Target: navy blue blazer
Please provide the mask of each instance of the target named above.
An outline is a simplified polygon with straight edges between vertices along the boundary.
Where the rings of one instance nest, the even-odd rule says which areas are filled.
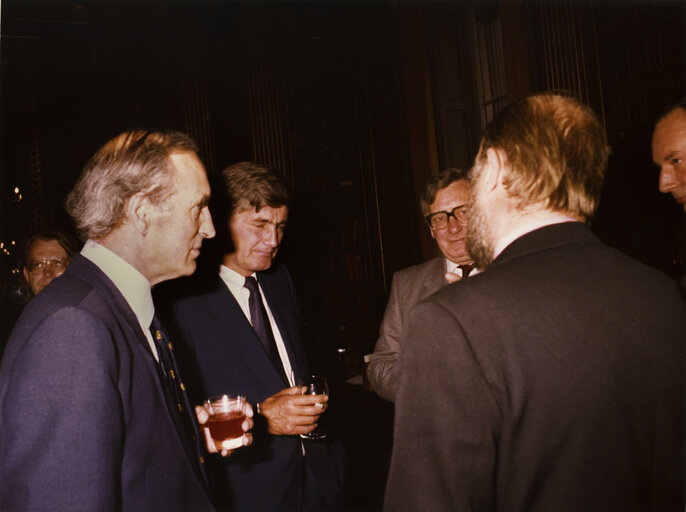
[[[25,511],[48,510],[58,511],[95,510],[151,511],[168,510],[213,510],[197,455],[189,440],[179,434],[176,414],[172,414],[167,406],[154,359],[136,317],[116,287],[98,267],[80,255],[76,255],[64,275],[55,280],[28,304],[14,329],[5,351],[0,369],[0,510]]]
[[[290,386],[279,373],[234,297],[216,273],[206,282],[194,283],[195,291],[189,292],[189,283],[184,283],[184,297],[174,302],[169,320],[176,329],[177,343],[186,349],[185,357],[180,360],[181,369],[189,382],[194,401],[198,402],[209,396],[224,393],[244,394],[253,405]],[[296,436],[273,436],[267,432],[265,423],[257,416],[253,432],[254,440],[252,446],[239,449],[227,459],[212,457],[208,461],[213,491],[219,508],[250,511],[286,511],[307,509],[306,503],[319,500],[328,502],[341,491],[342,457],[331,456],[331,446],[321,442],[306,442],[307,464],[303,460],[300,437]],[[258,273],[258,279],[285,344],[296,379],[310,372],[302,342],[296,296],[290,276],[285,267],[276,265],[269,271]],[[307,495],[303,494],[304,471],[311,471],[310,463],[316,465],[317,483],[308,486]],[[312,496],[312,492],[322,493],[326,496]]]

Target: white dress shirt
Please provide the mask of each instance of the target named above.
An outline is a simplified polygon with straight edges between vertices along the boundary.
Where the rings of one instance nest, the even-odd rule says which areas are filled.
[[[224,265],[221,265],[219,275],[240,306],[246,317],[252,324],[249,307],[249,301],[250,293],[248,289],[244,287],[245,281],[245,277]],[[291,386],[295,385],[292,368],[284,342],[270,309],[269,304],[265,297],[258,280],[258,284],[263,303],[265,307],[282,364],[286,375]],[[254,273],[251,275],[257,279],[256,273]]]

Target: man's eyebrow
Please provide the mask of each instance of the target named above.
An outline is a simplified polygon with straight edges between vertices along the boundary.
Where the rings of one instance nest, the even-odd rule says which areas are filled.
[[[258,217],[253,219],[253,222],[263,224],[272,224],[276,226],[286,225],[288,221],[286,220],[278,222],[274,222],[271,220],[267,218],[263,217]]]
[[[677,150],[671,150],[663,159],[663,161],[669,160],[670,159],[679,154],[679,151]]]
[[[196,205],[197,206],[200,208],[203,208],[209,205],[210,200],[210,196],[209,195],[205,195],[200,199]]]

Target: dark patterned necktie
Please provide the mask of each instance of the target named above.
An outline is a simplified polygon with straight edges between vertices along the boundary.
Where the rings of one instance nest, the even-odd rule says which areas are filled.
[[[462,278],[464,278],[468,277],[471,272],[474,269],[473,265],[458,265],[458,268],[460,268],[462,272]]]
[[[249,276],[245,278],[244,287],[248,289],[250,293],[249,300],[249,308],[251,324],[261,342],[281,377],[287,380],[283,366],[278,351],[269,319],[264,304],[263,304],[257,281],[254,277]]]
[[[154,316],[150,329],[158,352],[160,375],[168,404],[172,414],[178,416],[185,435],[194,451],[195,458],[203,465],[204,461],[198,442],[198,436],[192,410],[185,386],[181,378],[173,351],[173,345],[167,338],[158,318]]]

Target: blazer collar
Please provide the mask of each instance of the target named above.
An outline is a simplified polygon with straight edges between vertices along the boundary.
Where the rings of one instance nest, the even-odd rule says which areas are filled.
[[[422,281],[423,283],[423,288],[436,291],[448,283],[445,279],[446,267],[446,261],[444,256],[439,256],[429,261],[427,267],[425,277]]]
[[[504,249],[500,255],[494,260],[493,264],[499,264],[526,254],[539,251],[560,247],[565,245],[581,243],[598,243],[599,241],[586,224],[579,222],[566,222],[546,226],[527,233],[514,241]]]

